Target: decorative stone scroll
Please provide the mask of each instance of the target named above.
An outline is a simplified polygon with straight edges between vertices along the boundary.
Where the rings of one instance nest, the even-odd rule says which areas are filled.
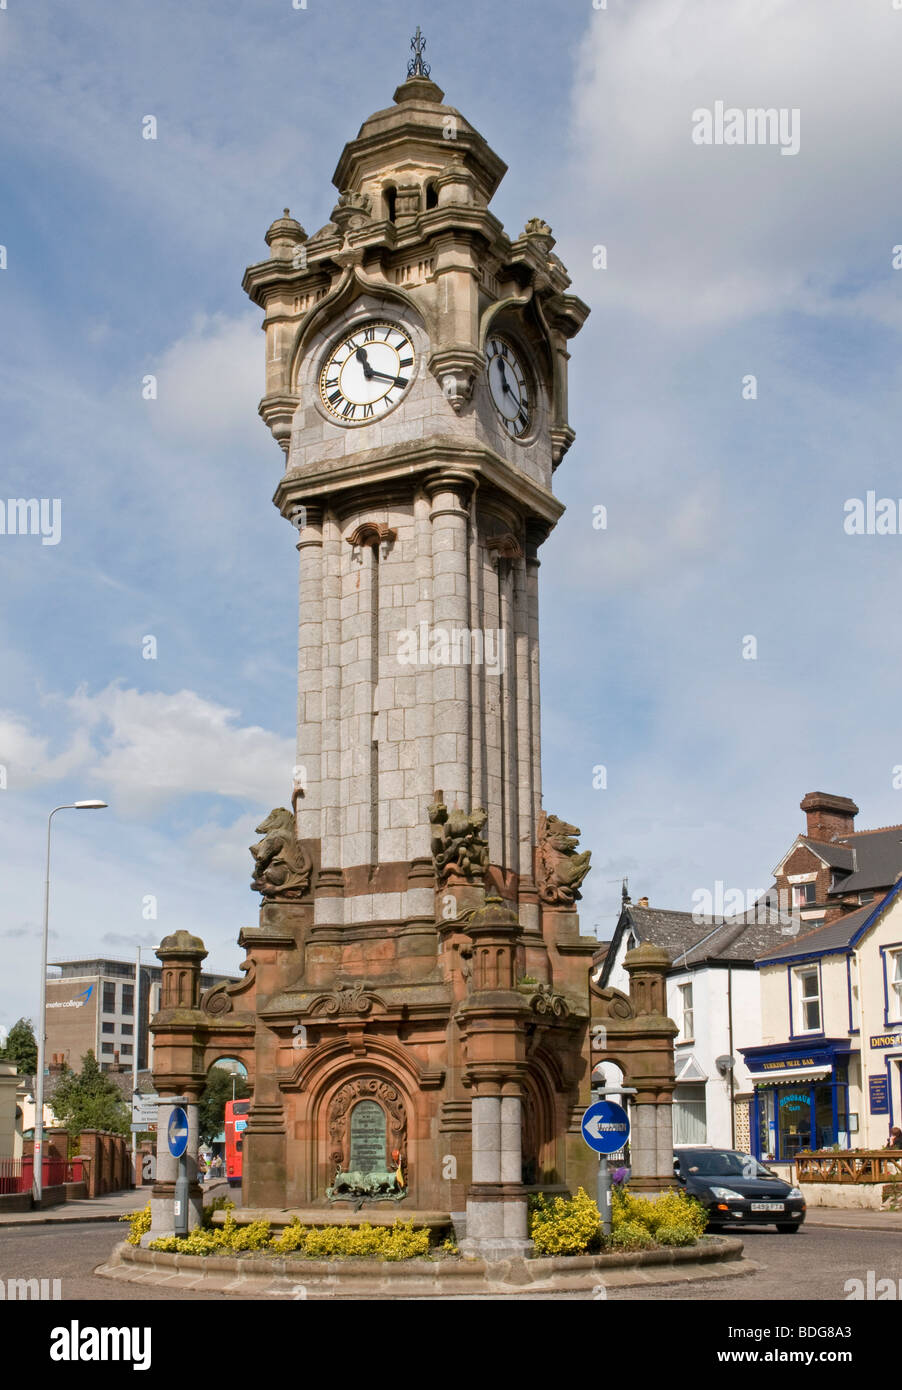
[[[234,1005],[233,996],[241,994],[250,988],[254,982],[256,974],[256,962],[252,959],[241,963],[240,968],[245,974],[244,980],[221,983],[204,992],[199,1005],[203,1011],[215,1017],[225,1015],[233,1011]]]
[[[262,893],[267,899],[298,900],[309,891],[312,869],[312,862],[298,840],[294,813],[286,808],[280,807],[273,810],[255,829],[265,838],[249,848],[254,860],[254,872],[251,884],[252,889]]]
[[[579,889],[590,868],[591,851],[576,852],[580,829],[542,812],[538,825],[538,844],[536,854],[536,878],[540,899],[547,904],[569,906],[581,897]]]
[[[366,981],[349,983],[340,982],[335,990],[320,995],[310,1004],[310,1013],[322,1013],[333,1017],[339,1015],[365,1015],[370,1011],[375,1003],[382,1003],[378,996],[368,991]]]
[[[433,829],[431,845],[434,865],[439,882],[443,882],[453,875],[460,875],[470,881],[483,876],[489,866],[489,846],[481,831],[487,820],[487,814],[482,808],[476,808],[468,813],[456,808],[450,811],[444,803],[442,790],[436,790],[434,804],[429,807],[429,819]]]
[[[559,992],[554,991],[551,987],[539,981],[536,985],[525,985],[521,983],[520,990],[529,994],[530,1008],[539,1015],[550,1015],[557,1018],[565,1018],[570,1012],[570,1006],[565,996]]]

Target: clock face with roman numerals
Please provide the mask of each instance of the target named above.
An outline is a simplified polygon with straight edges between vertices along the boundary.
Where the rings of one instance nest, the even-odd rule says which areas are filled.
[[[357,328],[332,347],[320,374],[319,388],[323,405],[338,424],[358,425],[379,420],[399,403],[412,379],[415,367],[415,353],[411,339],[405,330],[388,321],[372,321]]]
[[[522,437],[529,432],[531,420],[531,409],[526,374],[516,353],[508,340],[493,334],[486,343],[487,375],[491,397],[506,431],[514,438]]]

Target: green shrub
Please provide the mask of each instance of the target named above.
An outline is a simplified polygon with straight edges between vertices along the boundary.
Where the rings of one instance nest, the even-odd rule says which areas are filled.
[[[374,1227],[366,1223],[356,1227],[306,1228],[297,1217],[276,1236],[271,1235],[270,1224],[264,1221],[254,1221],[242,1226],[235,1222],[230,1203],[226,1203],[227,1217],[221,1226],[203,1225],[196,1228],[186,1237],[166,1236],[153,1241],[150,1248],[164,1252],[205,1255],[261,1251],[278,1255],[297,1254],[314,1259],[357,1257],[394,1261],[429,1256],[429,1230],[425,1229],[414,1230],[413,1221],[396,1220],[391,1227]]]
[[[681,1191],[668,1192],[655,1199],[646,1198],[631,1192],[628,1187],[612,1191],[612,1220],[614,1232],[621,1223],[639,1224],[655,1236],[663,1228],[687,1228],[692,1234],[694,1239],[703,1234],[707,1223],[707,1215],[701,1204]]]
[[[133,1246],[138,1246],[142,1236],[151,1229],[151,1204],[149,1199],[145,1207],[130,1213],[120,1215],[119,1221],[128,1221],[130,1225],[130,1233],[126,1238],[127,1243]]]
[[[207,1228],[213,1228],[213,1214],[221,1210],[228,1212],[234,1211],[236,1205],[229,1196],[219,1196],[203,1207],[202,1220],[202,1225]]]
[[[696,1232],[688,1225],[660,1225],[656,1231],[655,1238],[660,1245],[669,1246],[688,1246],[694,1244],[698,1238]]]
[[[656,1243],[654,1238],[646,1226],[638,1221],[625,1220],[614,1226],[611,1238],[611,1246],[617,1249],[635,1250],[653,1247]]]
[[[530,1232],[538,1255],[568,1255],[585,1253],[593,1243],[599,1242],[600,1219],[597,1205],[581,1187],[574,1198],[557,1197],[551,1200],[539,1194],[530,1204],[531,1211]]]
[[[286,1254],[293,1253],[299,1250],[303,1250],[308,1233],[307,1229],[300,1222],[299,1218],[294,1217],[289,1225],[284,1228],[279,1236],[273,1237],[271,1249],[279,1254]]]

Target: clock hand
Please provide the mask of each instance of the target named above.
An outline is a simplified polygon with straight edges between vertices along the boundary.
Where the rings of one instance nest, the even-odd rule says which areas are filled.
[[[395,385],[401,386],[406,384],[407,379],[378,371],[370,367],[369,372],[364,374],[369,378],[377,378],[390,381]]]
[[[368,362],[366,350],[363,346],[359,346],[356,350],[355,355],[356,359],[363,365],[364,379],[369,380],[375,375],[374,370]]]
[[[503,391],[508,394],[512,394],[511,388],[508,383],[503,360],[499,356],[498,360],[501,371],[501,381]]]

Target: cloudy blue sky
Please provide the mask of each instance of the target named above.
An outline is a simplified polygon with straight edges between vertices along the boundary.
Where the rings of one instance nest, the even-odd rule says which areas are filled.
[[[864,826],[902,822],[892,769],[902,762],[898,677],[902,535],[845,535],[845,499],[902,495],[898,452],[902,307],[897,123],[902,14],[887,0],[620,0],[487,6],[480,0],[375,6],[368,0],[253,0],[49,3],[10,0],[0,14],[0,140],[4,159],[0,496],[62,499],[61,542],[0,536],[0,883],[0,1026],[36,1009],[45,821],[50,807],[78,797],[103,796],[111,810],[55,819],[51,955],[127,954],[182,926],[203,936],[215,968],[236,969],[238,928],[257,920],[246,853],[259,815],[285,799],[293,759],[296,603],[294,538],[269,502],[283,457],[255,413],[264,378],[260,315],[239,289],[244,266],[266,255],[263,232],[286,204],[312,233],[336,201],[330,178],[343,145],[404,77],[409,34],[422,23],[435,79],[510,165],[492,208],[514,236],[532,215],[546,217],[591,318],[571,350],[571,419],[579,438],[555,477],[568,512],[543,550],[545,807],[579,823],[596,862],[583,899],[585,929],[611,934],[623,875],[656,905],[687,909],[700,886],[759,887],[801,823],[800,796],[816,788],[856,797]],[[694,145],[691,112],[715,105],[799,109],[801,148]],[[158,400],[142,400],[142,377],[158,376]],[[158,140],[141,139],[147,114],[157,117]],[[742,379],[757,377],[757,400],[743,400]],[[144,636],[157,638],[157,660],[142,659]],[[607,530],[591,525],[596,504],[608,508]],[[741,657],[746,636],[757,638],[757,660]],[[607,768],[607,789],[592,788],[596,765]],[[158,900],[156,921],[141,916],[148,895]]]

